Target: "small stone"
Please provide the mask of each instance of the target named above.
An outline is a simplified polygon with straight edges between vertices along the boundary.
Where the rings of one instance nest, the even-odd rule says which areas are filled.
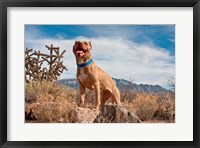
[[[68,118],[71,123],[93,123],[93,122],[96,117],[95,112],[88,108],[82,108],[78,107],[74,109],[71,109],[68,114]]]

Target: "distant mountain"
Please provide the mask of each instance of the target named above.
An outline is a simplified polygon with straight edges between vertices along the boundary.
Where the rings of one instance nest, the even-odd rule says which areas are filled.
[[[158,85],[154,85],[142,84],[136,84],[129,81],[123,79],[119,79],[113,78],[113,80],[115,80],[117,86],[120,90],[128,88],[128,89],[132,89],[136,91],[137,92],[143,92],[154,93],[166,92],[170,91]],[[78,89],[78,83],[77,79],[73,78],[68,78],[70,79],[61,79],[57,81],[59,83],[75,89]]]
[[[114,78],[112,79],[116,81],[116,85],[117,85],[119,89],[129,88],[135,90],[137,92],[144,92],[157,93],[170,91],[164,88],[159,85],[155,85],[143,84],[136,84],[129,81],[122,79],[118,79]]]

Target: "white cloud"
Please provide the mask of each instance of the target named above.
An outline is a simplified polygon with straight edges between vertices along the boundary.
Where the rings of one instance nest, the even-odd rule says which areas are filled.
[[[167,76],[175,76],[175,71],[174,56],[170,56],[170,52],[165,49],[153,46],[152,44],[138,44],[131,41],[126,40],[122,38],[108,37],[90,38],[82,37],[78,37],[74,39],[46,39],[26,40],[26,45],[28,45],[35,50],[39,50],[43,52],[48,53],[48,52],[44,45],[48,45],[52,44],[55,46],[59,46],[61,50],[67,50],[64,59],[64,63],[69,70],[62,74],[61,78],[75,77],[76,73],[76,67],[75,58],[72,51],[72,47],[75,40],[88,40],[92,41],[93,48],[92,51],[93,59],[96,63],[96,64],[113,77],[117,78],[121,78],[129,80],[131,76],[133,78],[135,83],[155,84],[164,85]]]

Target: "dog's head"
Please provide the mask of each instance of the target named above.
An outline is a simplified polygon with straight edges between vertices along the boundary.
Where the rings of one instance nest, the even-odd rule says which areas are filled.
[[[92,46],[90,40],[89,42],[85,41],[75,41],[75,43],[73,47],[73,53],[74,53],[76,57],[81,58],[83,58],[90,54],[91,50],[92,50]]]

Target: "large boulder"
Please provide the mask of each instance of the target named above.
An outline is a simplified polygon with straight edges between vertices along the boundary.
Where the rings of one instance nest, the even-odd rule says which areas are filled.
[[[95,121],[96,116],[95,112],[92,110],[88,108],[82,108],[78,107],[74,109],[71,109],[68,114],[68,118],[69,122],[74,123],[93,123],[94,119]]]
[[[142,123],[142,121],[135,115],[131,112],[126,109],[125,107],[120,105],[121,106],[115,105],[104,105],[101,110],[101,111],[94,121],[94,123]]]
[[[98,115],[96,115],[96,112],[88,108],[82,108],[78,107],[74,109],[71,109],[69,113],[68,114],[68,118],[69,122],[74,123],[142,123],[142,121],[135,115],[131,112],[127,110],[124,106],[110,105],[104,105]]]

